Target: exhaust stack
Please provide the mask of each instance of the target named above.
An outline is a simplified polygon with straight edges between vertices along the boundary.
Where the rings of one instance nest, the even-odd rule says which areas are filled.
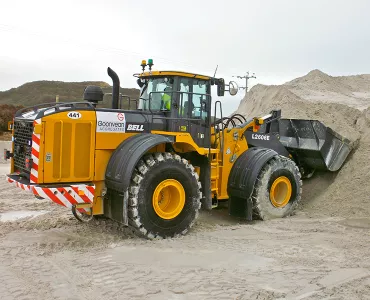
[[[118,75],[109,67],[108,67],[107,71],[113,82],[112,95],[112,109],[118,109],[119,100],[119,96],[120,82]]]

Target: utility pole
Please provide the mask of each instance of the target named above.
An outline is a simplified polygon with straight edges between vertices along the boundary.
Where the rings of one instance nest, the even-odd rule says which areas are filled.
[[[233,76],[231,77],[236,77],[240,79],[244,79],[246,80],[246,84],[245,87],[240,87],[240,89],[245,89],[246,91],[246,95],[248,91],[248,80],[252,78],[256,78],[255,74],[254,72],[251,76],[249,73],[249,71],[248,71],[245,76]]]

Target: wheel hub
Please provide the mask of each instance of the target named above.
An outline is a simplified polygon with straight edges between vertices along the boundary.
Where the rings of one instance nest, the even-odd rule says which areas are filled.
[[[153,194],[152,201],[153,208],[157,215],[163,219],[172,219],[178,216],[181,212],[185,204],[185,191],[181,183],[174,179],[167,179],[158,184]]]
[[[290,181],[287,177],[283,176],[279,176],[281,177],[276,178],[272,185],[270,189],[270,200],[273,206],[277,207],[278,208],[282,208],[286,206],[289,202],[291,198],[292,192],[292,186]]]

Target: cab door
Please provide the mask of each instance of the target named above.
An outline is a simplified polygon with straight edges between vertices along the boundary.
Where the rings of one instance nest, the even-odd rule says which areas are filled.
[[[209,114],[211,104],[210,87],[209,81],[183,77],[179,80],[178,109],[178,131],[185,132],[189,132],[199,147],[210,147],[210,137]]]

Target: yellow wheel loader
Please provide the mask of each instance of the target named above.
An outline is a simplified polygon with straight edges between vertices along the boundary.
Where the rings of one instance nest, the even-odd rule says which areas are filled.
[[[172,71],[152,71],[153,61],[142,61],[142,72],[134,75],[140,88],[140,99],[124,98],[119,92],[120,84],[118,75],[108,67],[108,75],[112,78],[113,84],[111,108],[99,108],[104,95],[101,88],[89,85],[84,92],[84,101],[80,102],[42,104],[20,110],[15,115],[12,128],[13,134],[12,150],[5,150],[5,158],[11,159],[11,170],[7,177],[7,181],[41,198],[48,199],[71,209],[74,215],[81,221],[87,221],[97,215],[102,215],[134,229],[139,235],[149,238],[167,238],[186,234],[195,222],[200,208],[209,210],[217,206],[220,201],[228,201],[230,215],[250,220],[257,218],[263,220],[291,215],[301,198],[302,184],[301,178],[311,176],[315,170],[338,171],[351,149],[349,141],[318,121],[308,120],[282,119],[280,110],[271,111],[268,115],[246,120],[241,114],[223,117],[221,101],[211,102],[211,89],[216,88],[218,97],[223,97],[226,90],[232,95],[237,94],[238,88],[235,82],[225,83],[224,79],[192,73]],[[130,109],[121,109],[123,103]]]

